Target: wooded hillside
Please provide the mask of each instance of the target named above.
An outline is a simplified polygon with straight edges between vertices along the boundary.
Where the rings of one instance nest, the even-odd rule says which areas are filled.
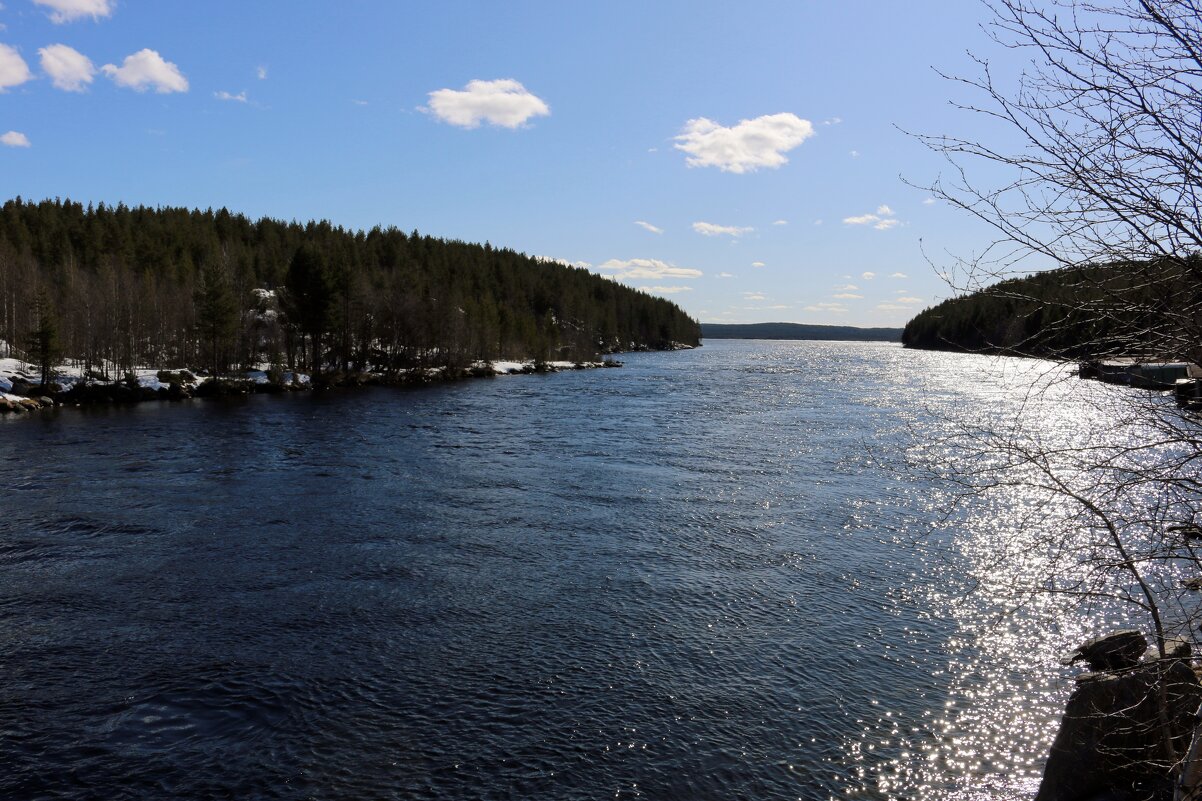
[[[916,315],[905,327],[901,339],[907,347],[999,353],[1073,359],[1098,359],[1113,356],[1132,356],[1197,361],[1202,343],[1198,336],[1202,307],[1202,260],[1193,256],[1183,259],[1167,259],[1156,263],[1120,264],[1059,269],[997,283],[981,291],[945,301]]]
[[[39,360],[33,350],[44,349],[104,370],[189,365],[222,369],[264,362],[319,372],[322,368],[392,370],[423,365],[458,365],[496,358],[585,359],[602,352],[699,344],[699,326],[676,305],[575,267],[541,261],[507,249],[404,233],[394,228],[351,231],[323,222],[254,221],[228,211],[88,205],[64,201],[23,202],[19,197],[0,206],[0,339]]]

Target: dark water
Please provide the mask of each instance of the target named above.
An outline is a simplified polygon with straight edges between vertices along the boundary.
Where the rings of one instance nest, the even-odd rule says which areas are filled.
[[[884,344],[715,342],[696,352],[631,355],[624,369],[483,380],[413,392],[386,390],[76,411],[0,422],[0,798],[225,798],[818,799],[832,797],[1021,797],[1038,771],[1063,690],[1060,668],[1030,656],[1031,631],[1015,630],[1011,648],[983,663],[980,633],[927,594],[946,569],[906,544],[938,511],[938,487],[884,465],[949,416],[1004,412],[1022,393],[982,383],[988,359],[909,352]]]

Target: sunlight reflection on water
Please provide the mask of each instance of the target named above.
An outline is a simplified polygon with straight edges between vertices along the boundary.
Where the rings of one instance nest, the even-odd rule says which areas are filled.
[[[966,494],[920,467],[987,467],[1002,458],[963,439],[1021,421],[1049,447],[1138,438],[1112,388],[1068,378],[1047,363],[907,351],[884,343],[713,342],[693,353],[627,355],[625,369],[479,381],[409,393],[367,392],[66,412],[0,426],[18,459],[0,462],[0,485],[10,488],[0,546],[1,716],[25,727],[0,730],[0,753],[13,754],[0,796],[78,798],[77,775],[97,797],[384,798],[714,798],[1017,799],[1031,796],[1075,671],[1059,666],[1060,655],[1090,635],[1142,620],[1110,602],[1071,612],[1071,596],[1032,591],[1051,573],[1071,571],[1073,547],[1098,535],[1075,522],[1071,509],[1017,484],[987,495]]]

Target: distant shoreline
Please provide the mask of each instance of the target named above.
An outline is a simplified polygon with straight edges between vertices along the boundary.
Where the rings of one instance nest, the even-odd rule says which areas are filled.
[[[839,326],[770,322],[751,324],[700,323],[702,339],[753,339],[786,340],[849,341],[876,341],[901,342],[902,328],[863,328],[851,326]]]

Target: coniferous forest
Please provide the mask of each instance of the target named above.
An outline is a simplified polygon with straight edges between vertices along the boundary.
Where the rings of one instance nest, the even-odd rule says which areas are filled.
[[[1006,280],[972,293],[947,300],[916,315],[905,327],[901,339],[906,347],[1010,354],[1077,360],[1122,356],[1195,361],[1202,357],[1199,334],[1202,317],[1202,259],[1192,256],[1182,259],[1063,268]]]
[[[324,222],[255,221],[229,211],[89,205],[66,201],[26,202],[17,197],[0,207],[0,339],[33,361],[73,360],[89,370],[121,373],[139,367],[191,366],[219,372],[264,363],[319,373],[325,370],[392,371],[431,366],[463,367],[479,359],[589,360],[602,352],[699,344],[700,326],[675,304],[578,268],[536,259],[509,249],[434,238],[393,228],[352,231]]]

